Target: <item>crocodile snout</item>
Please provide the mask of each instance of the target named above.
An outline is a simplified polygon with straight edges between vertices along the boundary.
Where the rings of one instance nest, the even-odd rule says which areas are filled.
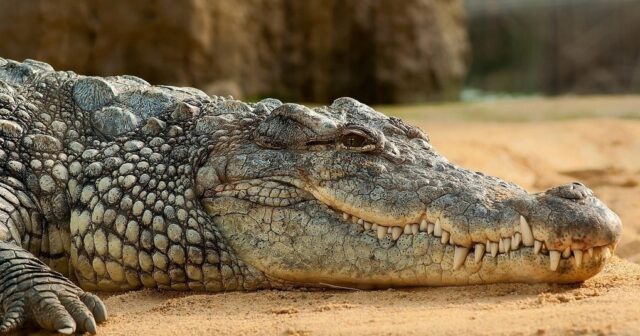
[[[581,255],[585,252],[593,253],[593,249],[612,250],[620,239],[622,228],[622,224],[618,216],[598,199],[591,190],[581,183],[576,182],[559,186],[537,194],[532,195],[532,199],[528,202],[525,217],[531,225],[535,239],[542,242],[545,248],[554,253]]]

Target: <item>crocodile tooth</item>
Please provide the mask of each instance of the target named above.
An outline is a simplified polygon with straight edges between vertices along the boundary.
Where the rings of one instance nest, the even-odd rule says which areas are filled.
[[[593,247],[593,255],[595,259],[596,260],[600,260],[602,256],[602,248],[600,247]]]
[[[376,225],[378,224],[372,223],[371,229],[377,231],[378,227],[380,226]]]
[[[393,241],[394,240],[397,240],[401,235],[403,232],[403,228],[401,227],[396,227],[398,226],[394,227],[393,227],[391,232]]]
[[[364,224],[364,220],[362,219],[358,219],[357,222],[358,224],[363,225]]]
[[[441,243],[444,244],[448,243],[450,237],[450,233],[448,231],[444,231],[443,229],[441,239]]]
[[[611,251],[609,247],[610,246],[604,246],[602,250],[602,257],[603,259],[607,259],[611,257]]]
[[[539,254],[540,251],[542,247],[542,242],[535,240],[534,243],[534,254]]]
[[[453,236],[454,235],[450,235],[449,242],[450,245],[454,245]]]
[[[427,232],[429,235],[433,234],[435,228],[435,224],[429,223],[428,225]]]
[[[565,258],[566,258],[570,257],[571,253],[571,249],[570,247],[566,247],[563,251],[562,253],[562,257]]]
[[[392,227],[387,227],[387,233],[392,233]]]
[[[505,252],[504,245],[504,241],[503,239],[499,239],[498,244],[497,242],[498,246],[498,250],[500,253],[504,253]]]
[[[387,232],[387,228],[383,226],[378,226],[377,229],[377,235],[378,239],[383,239],[385,236]]]
[[[550,270],[552,271],[556,271],[559,264],[561,255],[560,251],[552,250],[549,251],[550,261]]]
[[[475,244],[475,248],[474,252],[475,262],[478,263],[481,261],[484,255],[485,251],[485,245],[481,243],[477,243],[479,244]]]
[[[412,225],[409,224],[405,225],[403,229],[405,235],[406,234],[411,234],[411,226]]]
[[[443,232],[440,222],[440,218],[438,218],[435,223],[434,230],[434,235],[437,237],[441,237],[442,235],[442,230]]]
[[[412,234],[416,235],[419,231],[419,225],[417,224],[412,224],[411,226],[411,230]]]
[[[590,258],[592,258],[594,254],[594,248],[592,247],[588,249],[588,254]]]
[[[419,226],[419,230],[423,232],[427,231],[428,227],[428,223],[426,219],[422,219],[422,220]]]
[[[522,242],[524,246],[528,246],[529,247],[534,245],[534,237],[530,226],[525,218],[521,215],[520,218],[520,232],[522,235]]]
[[[582,252],[583,252],[582,256],[582,260],[585,261],[589,260],[590,259],[591,259],[592,254],[591,256],[588,252],[586,253],[585,254],[583,250]]]
[[[343,219],[346,221],[350,219],[350,215],[346,213],[343,213]]]
[[[516,232],[512,238],[511,241],[511,250],[515,250],[519,249],[521,241],[521,234],[517,232]]]
[[[575,260],[576,265],[577,267],[581,267],[582,262],[583,258],[583,254],[582,250],[574,250],[573,252]]]
[[[504,238],[503,246],[504,246],[505,253],[509,253],[511,249],[511,238]]]
[[[495,242],[491,242],[491,256],[495,258],[497,256],[499,248],[499,244]]]
[[[487,240],[485,245],[485,249],[486,251],[490,251],[491,249],[491,241],[489,240]]]
[[[364,222],[364,225],[365,229],[369,230],[370,229],[372,228],[372,224],[368,222]]]
[[[469,248],[464,247],[456,246],[454,252],[453,268],[454,270],[458,270],[464,263],[469,251]]]

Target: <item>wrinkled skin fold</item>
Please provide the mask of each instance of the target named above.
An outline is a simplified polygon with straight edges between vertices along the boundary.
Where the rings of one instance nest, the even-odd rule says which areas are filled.
[[[106,307],[90,290],[113,291],[147,288],[205,291],[251,290],[335,285],[370,289],[391,287],[460,285],[505,282],[581,282],[595,275],[603,268],[621,235],[620,219],[580,183],[566,184],[533,195],[514,184],[451,164],[432,147],[425,132],[398,119],[388,117],[353,99],[341,97],[328,106],[313,108],[267,99],[250,104],[227,98],[209,96],[196,89],[151,85],[133,76],[89,77],[54,70],[47,64],[30,60],[21,63],[0,58],[0,316],[0,332],[16,330],[28,323],[63,333],[96,332],[97,324],[108,318]]]

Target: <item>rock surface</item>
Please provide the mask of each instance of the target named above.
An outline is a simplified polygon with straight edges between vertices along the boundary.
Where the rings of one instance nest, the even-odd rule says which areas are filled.
[[[455,95],[465,74],[469,50],[464,25],[462,1],[424,0],[393,1],[283,0],[214,1],[190,0],[178,3],[168,0],[136,2],[102,0],[89,2],[32,0],[0,2],[0,56],[7,58],[20,59],[31,58],[48,62],[58,69],[69,69],[83,74],[110,75],[128,73],[148,79],[154,83],[216,88],[224,90],[210,94],[233,92],[250,98],[269,95],[296,100],[326,102],[340,96],[352,96],[368,103],[410,102]]]

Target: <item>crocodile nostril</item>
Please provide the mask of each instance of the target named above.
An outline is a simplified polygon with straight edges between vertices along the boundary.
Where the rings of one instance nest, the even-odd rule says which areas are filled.
[[[575,182],[563,185],[549,189],[547,193],[555,196],[567,199],[580,200],[588,197],[593,196],[592,191],[583,184],[579,182]]]
[[[572,185],[575,187],[573,188],[578,187],[586,188],[586,187],[583,183],[575,181],[571,183],[573,184]]]

